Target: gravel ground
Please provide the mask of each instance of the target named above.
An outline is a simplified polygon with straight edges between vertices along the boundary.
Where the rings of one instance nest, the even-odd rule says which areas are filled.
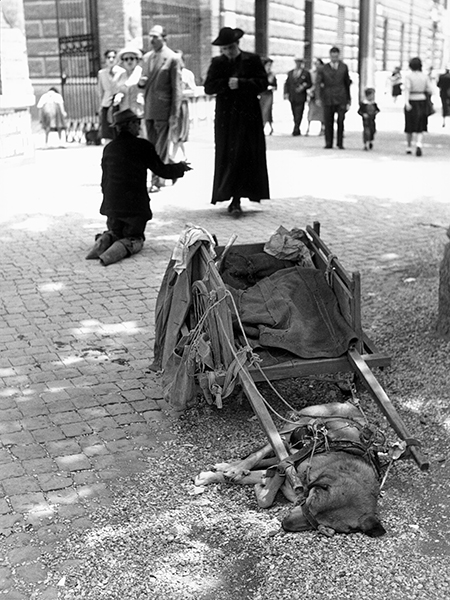
[[[191,478],[215,462],[239,458],[264,442],[263,435],[246,401],[232,398],[220,412],[201,403],[168,428],[178,438],[166,441],[159,456],[149,459],[147,470],[116,480],[112,485],[111,501],[92,515],[93,527],[89,534],[73,532],[47,559],[53,574],[47,583],[58,587],[60,600],[142,600],[247,600],[348,599],[354,600],[441,599],[450,597],[449,453],[450,427],[449,344],[433,337],[437,305],[438,268],[443,246],[438,244],[412,255],[411,264],[363,272],[363,314],[366,331],[393,360],[393,367],[377,375],[413,435],[420,439],[432,465],[429,472],[422,474],[412,461],[399,461],[390,473],[378,507],[387,535],[373,540],[361,534],[337,535],[329,539],[317,533],[285,534],[280,529],[280,520],[290,506],[280,497],[269,511],[258,508],[252,487],[213,485],[196,495]],[[340,392],[330,381],[290,380],[276,386],[296,407],[339,399]],[[368,396],[362,392],[361,401],[368,414],[376,420],[391,440],[396,438]],[[266,385],[260,388],[269,399],[272,395]],[[68,575],[61,577],[61,564]]]

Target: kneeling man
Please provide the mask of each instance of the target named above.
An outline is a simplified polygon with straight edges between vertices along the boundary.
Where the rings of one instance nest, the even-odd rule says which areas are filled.
[[[140,130],[140,119],[132,110],[127,109],[114,114],[114,123],[117,133],[116,138],[104,148],[102,160],[102,183],[103,200],[99,212],[107,217],[107,231],[96,236],[96,242],[85,259],[100,259],[101,263],[106,266],[138,252],[142,249],[145,238],[144,233],[147,221],[152,219],[152,215],[147,187],[147,169],[166,179],[177,179],[183,176],[185,172],[191,169],[188,163],[164,164],[157,154],[154,146],[147,140],[138,137]]]

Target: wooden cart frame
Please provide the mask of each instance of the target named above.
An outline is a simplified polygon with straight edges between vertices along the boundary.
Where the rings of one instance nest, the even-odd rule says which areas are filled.
[[[430,465],[421,452],[419,443],[409,434],[406,426],[384,390],[372,372],[372,368],[383,368],[391,365],[391,358],[379,350],[370,338],[363,332],[361,321],[361,281],[359,272],[348,273],[339,260],[330,250],[320,237],[320,222],[314,222],[313,227],[307,226],[306,231],[309,246],[315,267],[323,271],[337,299],[343,317],[356,334],[357,341],[344,355],[337,358],[305,359],[295,358],[286,362],[265,367],[263,362],[259,368],[246,366],[245,361],[240,365],[238,377],[241,385],[277,457],[281,461],[287,457],[285,446],[262,397],[255,384],[266,377],[269,381],[314,375],[347,372],[354,374],[356,381],[364,385],[396,433],[407,445],[407,454],[413,458],[421,470],[427,470]],[[216,302],[226,297],[227,291],[218,269],[221,249],[219,247],[219,260],[213,261],[206,248],[202,246],[196,255],[194,269],[194,288],[200,280],[202,288],[215,300],[214,317],[218,328],[222,328],[226,336],[234,340],[230,309],[226,302]],[[222,344],[220,350],[225,367],[230,365],[236,356],[226,344]],[[252,244],[248,245],[237,245],[232,248],[243,253],[261,252],[264,244]],[[212,339],[212,344],[217,346],[220,340]]]

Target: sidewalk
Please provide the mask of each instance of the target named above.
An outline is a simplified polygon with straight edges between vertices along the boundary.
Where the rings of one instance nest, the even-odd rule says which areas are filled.
[[[444,233],[450,222],[448,179],[450,131],[441,130],[439,115],[433,116],[422,159],[405,155],[402,113],[398,107],[380,113],[375,150],[363,153],[359,117],[351,113],[346,124],[345,151],[325,151],[320,136],[291,138],[286,106],[275,109],[275,134],[267,138],[271,200],[255,205],[243,201],[244,216],[237,220],[229,216],[224,205],[210,206],[214,155],[211,127],[194,131],[187,149],[194,170],[181,180],[152,197],[153,221],[149,223],[143,252],[108,268],[84,259],[96,233],[104,228],[104,218],[98,214],[101,147],[76,145],[62,149],[36,150],[36,164],[2,169],[1,257],[0,390],[0,595],[8,600],[56,599],[70,560],[48,565],[46,554],[72,530],[89,531],[93,507],[106,506],[111,498],[109,482],[151,468],[151,460],[164,452],[164,442],[172,439],[157,376],[148,371],[154,340],[154,307],[160,283],[175,242],[186,222],[203,225],[224,244],[234,232],[240,243],[267,239],[281,224],[290,229],[320,220],[324,239],[349,270],[360,269],[365,299],[372,291],[365,288],[365,276],[415,264],[417,248],[429,243],[440,249],[446,241]]]

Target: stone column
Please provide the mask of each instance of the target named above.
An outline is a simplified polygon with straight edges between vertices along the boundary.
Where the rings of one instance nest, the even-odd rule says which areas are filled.
[[[34,147],[32,139],[30,108],[35,103],[35,99],[29,75],[26,45],[23,2],[19,0],[5,0],[1,1],[0,20],[1,59],[0,84],[0,159],[16,157],[20,159],[31,159],[34,155]]]

